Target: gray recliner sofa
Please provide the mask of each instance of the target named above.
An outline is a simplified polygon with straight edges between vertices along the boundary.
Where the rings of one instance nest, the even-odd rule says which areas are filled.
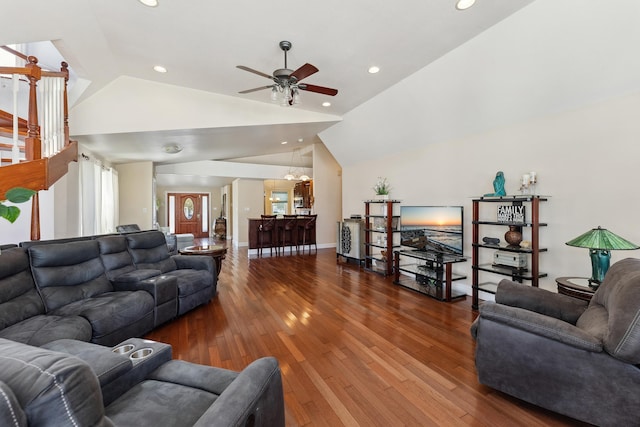
[[[257,359],[240,372],[194,364],[171,359],[170,345],[140,340],[125,341],[117,347],[142,345],[155,350],[148,358],[136,358],[128,351],[115,353],[109,348],[87,343],[68,340],[49,343],[45,349],[0,339],[0,425],[40,427],[57,426],[133,426],[137,427],[152,426],[182,426],[233,427],[237,426],[284,427],[284,405],[281,375],[278,363],[273,357]],[[109,390],[108,385],[117,384]]]
[[[589,303],[567,296],[505,280],[499,282],[494,302],[484,302],[479,309],[479,314],[470,331],[476,339],[476,353],[475,358],[479,382],[526,401],[585,422],[601,426],[623,426],[638,425],[640,421],[640,259],[627,258],[613,264]]]
[[[55,339],[68,338],[108,345],[112,345],[126,338],[139,336],[189,310],[208,301],[216,294],[217,274],[214,260],[209,256],[170,256],[166,243],[156,245],[157,241],[164,242],[164,235],[158,231],[139,232],[140,237],[132,240],[137,243],[136,259],[152,260],[148,267],[136,265],[128,244],[130,235],[114,235],[90,236],[42,241],[21,242],[20,247],[13,245],[2,245],[0,256],[0,337],[39,346]],[[151,246],[143,248],[145,242],[154,242]]]

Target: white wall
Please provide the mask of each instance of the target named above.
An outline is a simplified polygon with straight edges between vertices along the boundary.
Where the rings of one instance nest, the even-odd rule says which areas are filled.
[[[550,195],[550,201],[541,205],[541,220],[549,225],[540,231],[541,246],[548,248],[548,253],[541,254],[541,270],[550,276],[542,281],[542,287],[555,288],[554,278],[560,276],[590,276],[590,263],[587,250],[565,246],[565,242],[597,226],[601,226],[639,245],[640,231],[635,220],[640,214],[640,200],[634,195],[637,191],[635,175],[640,151],[637,141],[640,134],[640,121],[635,119],[640,108],[640,93],[634,95],[599,103],[579,110],[555,115],[455,141],[449,141],[344,168],[343,215],[364,211],[362,199],[374,196],[371,187],[379,175],[388,177],[393,188],[390,195],[408,205],[463,205],[465,209],[465,254],[471,256],[471,198],[493,191],[492,182],[497,170],[505,172],[507,194],[517,194],[519,176],[530,171],[536,171],[539,177],[538,194]],[[638,251],[613,251],[612,262],[628,256],[639,257]],[[471,263],[457,264],[454,271],[466,273],[470,284]]]
[[[372,187],[378,176],[387,176],[393,188],[391,195],[406,204],[461,205],[465,207],[465,253],[471,256],[471,199],[492,191],[492,180],[498,170],[505,171],[507,194],[516,194],[520,175],[535,170],[539,177],[538,192],[551,197],[541,208],[541,219],[549,225],[541,231],[541,244],[549,250],[541,255],[541,271],[549,273],[540,285],[555,290],[554,278],[561,276],[590,276],[590,261],[586,250],[566,246],[565,242],[598,225],[640,245],[640,231],[635,220],[640,214],[640,200],[635,196],[637,161],[640,156],[640,125],[637,117],[640,110],[640,57],[635,54],[640,37],[637,19],[640,14],[640,3],[629,1],[616,2],[616,8],[607,2],[590,2],[538,0],[444,57],[346,115],[344,120],[321,134],[322,140],[343,166],[343,216],[364,211],[362,200],[373,196]],[[467,285],[471,282],[471,262],[455,265],[454,271],[467,274]],[[639,251],[613,251],[612,262],[628,256],[640,257]]]
[[[260,218],[260,215],[264,213],[264,184],[262,180],[237,179],[232,182],[233,239],[234,246],[248,246],[248,219]]]
[[[336,224],[342,217],[342,169],[331,154],[323,144],[314,144],[313,157],[313,176],[314,180],[313,185],[314,200],[313,209],[314,213],[318,214],[316,226],[316,239],[318,247],[335,247],[336,243]]]
[[[135,162],[137,163],[122,164],[114,167],[118,171],[119,183],[119,198],[120,214],[119,218],[120,224],[138,224],[140,228],[144,230],[152,228],[152,217],[155,206],[155,202],[153,199],[153,162]]]

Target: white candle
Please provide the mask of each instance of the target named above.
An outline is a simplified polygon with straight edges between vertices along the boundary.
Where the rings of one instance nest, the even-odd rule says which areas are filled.
[[[522,177],[522,184],[527,185],[529,182],[530,177],[529,174],[524,174]]]
[[[536,172],[530,172],[530,182],[532,183],[536,183],[537,181],[536,176]]]

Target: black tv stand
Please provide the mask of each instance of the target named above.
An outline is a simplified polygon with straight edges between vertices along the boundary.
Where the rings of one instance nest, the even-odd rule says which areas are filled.
[[[443,253],[438,251],[408,250],[396,250],[394,254],[394,283],[408,288],[440,300],[449,302],[456,299],[462,299],[466,297],[466,293],[452,291],[452,281],[466,279],[466,276],[452,273],[452,264],[467,261],[463,256]],[[401,276],[401,272],[408,273]]]

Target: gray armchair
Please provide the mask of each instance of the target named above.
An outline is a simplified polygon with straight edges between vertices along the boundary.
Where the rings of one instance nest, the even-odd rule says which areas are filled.
[[[640,299],[640,260],[630,258],[615,263],[609,270],[603,282],[589,303],[566,296],[504,280],[499,284],[495,302],[486,302],[480,306],[480,312],[471,329],[477,345],[475,358],[479,382],[526,401],[585,422],[603,426],[638,425],[640,418]]]

